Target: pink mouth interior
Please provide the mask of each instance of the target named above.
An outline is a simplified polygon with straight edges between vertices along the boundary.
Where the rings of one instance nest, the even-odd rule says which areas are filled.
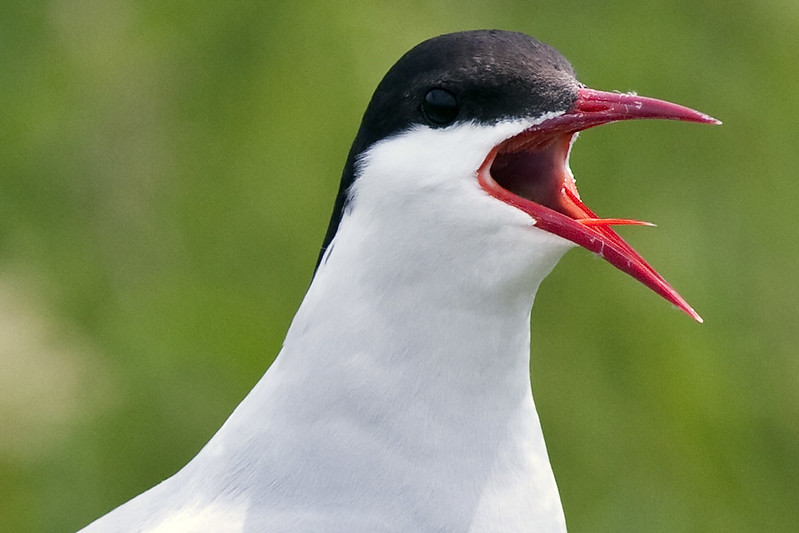
[[[643,283],[698,321],[703,320],[678,293],[630,246],[609,226],[618,224],[652,225],[646,222],[628,219],[603,219],[598,217],[581,201],[573,178],[567,164],[569,151],[576,132],[545,133],[534,128],[505,141],[492,150],[478,172],[478,181],[483,189],[496,198],[529,214],[536,222],[536,227],[567,239],[601,256],[615,266]]]
[[[524,146],[517,150],[509,151],[498,150],[490,169],[490,174],[499,186],[515,195],[549,208],[574,218],[575,213],[570,213],[563,201],[564,195],[562,191],[568,181],[574,182],[566,171],[565,164],[572,135],[562,135],[541,146],[535,144]]]

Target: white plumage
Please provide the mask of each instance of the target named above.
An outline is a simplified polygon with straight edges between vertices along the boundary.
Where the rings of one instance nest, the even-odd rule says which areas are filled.
[[[177,474],[92,524],[83,531],[251,531],[288,532],[315,531],[565,531],[564,518],[529,386],[529,313],[538,285],[572,243],[535,228],[531,217],[484,194],[473,177],[485,154],[500,141],[521,131],[531,124],[515,120],[490,127],[467,124],[444,130],[417,128],[377,144],[365,154],[349,209],[289,330],[283,348],[275,363],[204,449]],[[453,162],[430,168],[431,159]]]
[[[578,83],[568,62],[553,49],[525,35],[493,30],[445,35],[419,44],[391,68],[373,96],[348,159],[320,264],[275,363],[200,453],[175,475],[89,525],[84,532],[428,532],[565,532],[565,521],[532,395],[529,373],[531,308],[538,286],[565,251],[579,243],[642,282],[698,320],[699,314],[609,226],[639,221],[598,218],[580,199],[567,160],[577,131],[617,120],[663,118],[718,124],[713,118],[674,104],[633,95],[595,91]]]

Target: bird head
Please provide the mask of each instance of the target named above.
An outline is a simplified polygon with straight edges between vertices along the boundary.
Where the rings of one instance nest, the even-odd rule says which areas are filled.
[[[505,263],[503,268],[524,268],[526,263],[538,263],[545,275],[567,248],[577,244],[597,254],[700,322],[699,315],[611,226],[649,223],[628,219],[599,217],[582,202],[568,163],[570,151],[580,131],[604,124],[633,119],[667,119],[710,124],[720,123],[705,114],[672,103],[630,94],[592,90],[579,82],[569,62],[553,48],[523,34],[503,31],[473,31],[444,35],[423,42],[405,54],[386,74],[372,97],[351,150],[320,261],[324,261],[343,219],[350,213],[360,213],[361,232],[369,232],[368,225],[384,220],[383,235],[405,253],[415,248],[430,253],[420,242],[419,231],[437,235],[439,244],[433,267],[447,269],[447,262],[465,259],[450,251],[467,248],[475,255],[489,255],[502,249],[523,259],[514,267]]]

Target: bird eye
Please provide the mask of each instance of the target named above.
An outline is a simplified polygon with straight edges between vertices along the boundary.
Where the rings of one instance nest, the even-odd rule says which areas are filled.
[[[421,105],[422,113],[429,122],[436,125],[445,125],[454,121],[459,111],[459,106],[456,97],[450,92],[443,89],[435,88],[427,92]]]

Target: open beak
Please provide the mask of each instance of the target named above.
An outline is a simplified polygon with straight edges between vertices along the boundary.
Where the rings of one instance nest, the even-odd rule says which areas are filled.
[[[593,252],[644,284],[699,322],[703,320],[692,308],[644,259],[610,227],[621,224],[652,225],[638,220],[599,218],[581,201],[568,162],[570,148],[579,131],[611,122],[635,119],[668,119],[710,124],[721,124],[718,120],[688,108],[664,101],[634,95],[580,88],[574,105],[564,113],[545,120],[506,140],[493,148],[478,171],[478,183],[490,195],[529,214],[534,220],[537,227],[571,241]]]

